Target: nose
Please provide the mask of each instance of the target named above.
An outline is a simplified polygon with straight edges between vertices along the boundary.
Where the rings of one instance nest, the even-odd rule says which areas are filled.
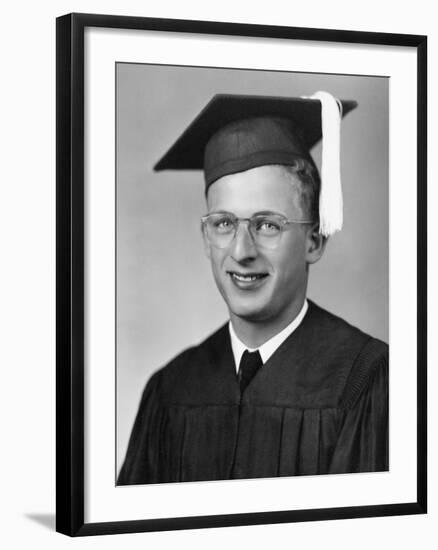
[[[236,262],[246,262],[254,259],[257,255],[257,249],[253,238],[249,230],[248,222],[243,222],[241,221],[236,231],[236,233],[231,246],[230,254]]]

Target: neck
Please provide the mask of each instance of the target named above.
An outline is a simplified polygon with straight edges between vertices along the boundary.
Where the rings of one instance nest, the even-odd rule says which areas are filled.
[[[252,349],[258,348],[289,325],[297,316],[300,312],[303,306],[305,297],[291,306],[283,315],[279,316],[274,320],[265,321],[261,320],[257,321],[242,318],[230,313],[230,319],[236,334],[243,344]]]

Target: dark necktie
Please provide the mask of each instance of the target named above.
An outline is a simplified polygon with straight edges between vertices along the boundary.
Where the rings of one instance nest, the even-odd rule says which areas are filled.
[[[250,352],[247,350],[245,350],[240,361],[238,377],[240,386],[241,393],[243,393],[259,369],[263,365],[262,360],[259,351]]]

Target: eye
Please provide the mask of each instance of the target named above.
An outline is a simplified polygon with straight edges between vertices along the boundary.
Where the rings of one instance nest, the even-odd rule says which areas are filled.
[[[222,216],[213,220],[213,227],[215,231],[223,233],[228,232],[233,230],[234,226],[234,224],[232,218],[228,216]]]
[[[273,220],[268,218],[263,218],[256,221],[255,226],[257,232],[264,235],[274,235],[278,234],[281,230],[280,224],[277,220]]]

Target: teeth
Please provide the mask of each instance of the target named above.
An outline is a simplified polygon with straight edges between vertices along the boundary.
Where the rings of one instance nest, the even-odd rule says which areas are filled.
[[[242,282],[249,282],[257,280],[260,276],[256,275],[250,275],[246,276],[234,273],[232,275],[234,279],[235,279]]]

